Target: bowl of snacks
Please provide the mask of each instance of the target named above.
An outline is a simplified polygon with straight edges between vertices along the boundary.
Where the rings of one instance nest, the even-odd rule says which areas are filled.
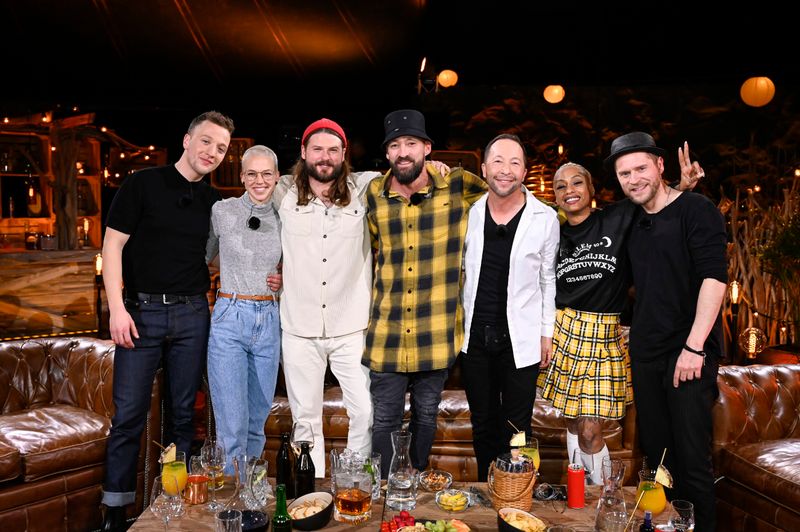
[[[287,508],[288,512],[292,518],[292,525],[293,529],[306,531],[317,530],[325,527],[330,520],[333,512],[333,496],[327,492],[313,492],[297,498]]]
[[[530,513],[514,508],[502,508],[498,510],[497,524],[499,532],[519,532],[520,530],[524,532],[546,532],[547,526],[542,520]]]
[[[464,510],[471,504],[471,498],[468,492],[458,489],[445,489],[436,493],[435,500],[437,505],[443,510],[450,512],[459,512]]]
[[[451,486],[453,479],[452,474],[446,471],[436,469],[423,471],[419,476],[419,483],[427,491],[435,492],[447,489]]]

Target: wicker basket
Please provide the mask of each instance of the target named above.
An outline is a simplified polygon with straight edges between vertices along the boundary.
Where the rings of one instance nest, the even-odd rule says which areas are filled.
[[[513,473],[497,470],[494,460],[490,465],[487,482],[493,506],[496,510],[507,507],[514,508],[525,511],[531,511],[533,497],[532,493],[536,478],[536,471],[532,470],[528,472],[518,473]]]

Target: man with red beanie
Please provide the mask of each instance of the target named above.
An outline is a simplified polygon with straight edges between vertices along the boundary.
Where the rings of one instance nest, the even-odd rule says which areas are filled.
[[[363,194],[368,184],[379,172],[352,173],[346,159],[347,139],[341,126],[332,120],[324,118],[309,124],[302,136],[300,156],[291,175],[283,176],[272,198],[282,223],[281,236],[283,255],[283,292],[280,308],[282,332],[282,363],[293,420],[311,423],[314,442],[311,454],[317,477],[325,477],[325,451],[322,422],[324,376],[328,362],[340,385],[349,420],[347,448],[369,455],[371,447],[372,406],[369,388],[369,371],[361,362],[369,314],[372,274],[370,242],[366,235],[365,212]]]

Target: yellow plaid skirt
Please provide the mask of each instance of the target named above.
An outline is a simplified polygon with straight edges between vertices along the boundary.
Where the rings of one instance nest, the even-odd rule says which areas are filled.
[[[626,345],[621,334],[618,314],[582,312],[567,308],[557,311],[552,362],[540,372],[538,382],[542,397],[550,401],[567,419],[582,416],[616,419],[624,418],[626,405],[633,401],[630,362]]]

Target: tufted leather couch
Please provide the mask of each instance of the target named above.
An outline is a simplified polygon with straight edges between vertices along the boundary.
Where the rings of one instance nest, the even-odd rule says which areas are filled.
[[[736,531],[800,531],[800,364],[786,365],[725,366],[720,368],[718,380],[720,394],[714,410],[714,434],[715,466],[720,479],[717,484],[718,510],[718,529]]]
[[[460,384],[460,371],[457,363],[451,371],[442,396],[437,421],[437,431],[431,454],[429,467],[444,469],[452,473],[456,481],[477,481],[477,467],[472,444],[472,433],[469,410],[465,394]],[[552,483],[566,484],[567,455],[566,448],[566,428],[563,418],[550,404],[537,397],[534,408],[532,426],[534,435],[539,441],[542,479]],[[635,408],[630,404],[625,418],[620,422],[607,420],[603,421],[603,434],[612,457],[624,459],[627,463],[626,481],[631,484],[641,464],[641,454],[638,447],[635,425]],[[332,375],[327,374],[324,394],[323,423],[326,450],[346,447],[348,422],[341,391]],[[267,436],[265,455],[272,467],[280,441],[280,432],[291,430],[292,419],[281,372],[276,395],[265,429]],[[409,402],[407,398],[406,403],[406,418],[409,418]]]
[[[114,346],[113,342],[87,337],[74,337],[0,342],[0,522],[4,531],[55,531],[64,530],[85,531],[99,528],[101,523],[100,502],[104,468],[106,443],[113,413],[112,388]],[[153,444],[142,446],[138,469],[137,503],[128,516],[133,517],[141,512],[145,473],[153,474],[150,457],[158,456]],[[159,441],[161,420],[159,386],[155,385],[151,399],[151,412],[142,442]]]

